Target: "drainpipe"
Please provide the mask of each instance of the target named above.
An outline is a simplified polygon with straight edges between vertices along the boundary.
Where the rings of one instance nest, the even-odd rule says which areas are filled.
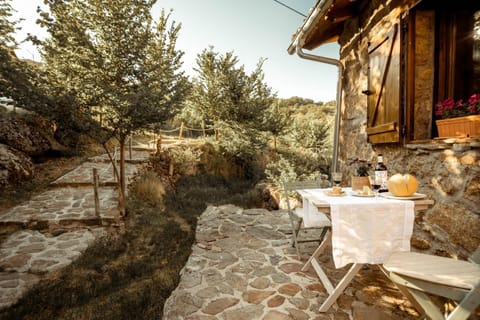
[[[337,171],[338,153],[339,130],[340,122],[340,113],[342,94],[342,82],[343,66],[340,60],[334,59],[332,58],[305,53],[302,48],[304,43],[306,34],[310,29],[320,18],[325,11],[329,8],[333,1],[334,0],[319,0],[312,13],[306,21],[297,35],[294,43],[288,49],[288,53],[291,54],[296,53],[301,58],[337,66],[338,68],[337,92],[336,99],[336,111],[334,133],[332,165],[332,172]]]

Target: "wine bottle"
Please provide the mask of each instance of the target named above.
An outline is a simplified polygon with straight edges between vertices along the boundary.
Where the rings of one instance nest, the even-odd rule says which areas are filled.
[[[388,190],[387,185],[388,175],[388,171],[386,166],[383,162],[383,156],[384,155],[380,154],[377,157],[377,163],[375,169],[375,184],[379,184],[380,186],[378,192],[387,192]]]

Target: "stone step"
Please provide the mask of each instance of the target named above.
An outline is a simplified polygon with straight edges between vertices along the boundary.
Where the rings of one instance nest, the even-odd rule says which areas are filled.
[[[0,216],[0,225],[21,225],[26,226],[43,221],[51,223],[83,222],[89,224],[97,219],[104,220],[111,220],[120,217],[117,209],[118,201],[118,194],[116,189],[111,187],[106,187],[99,190],[100,217],[95,216],[94,192],[92,187],[69,187],[67,188],[56,188],[47,191],[30,199],[30,200],[8,210]]]

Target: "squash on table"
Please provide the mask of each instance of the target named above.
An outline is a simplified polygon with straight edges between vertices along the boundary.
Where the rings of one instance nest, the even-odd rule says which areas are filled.
[[[389,192],[395,196],[402,197],[406,197],[411,196],[417,191],[418,187],[418,183],[417,179],[413,176],[409,174],[399,174],[399,173],[392,176],[388,179],[387,184]]]

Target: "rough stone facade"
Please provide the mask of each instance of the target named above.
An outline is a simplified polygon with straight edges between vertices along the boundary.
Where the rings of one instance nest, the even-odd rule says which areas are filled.
[[[339,147],[339,157],[340,167],[347,177],[352,174],[352,169],[346,164],[348,159],[358,157],[374,162],[377,154],[382,153],[391,174],[396,173],[410,173],[418,178],[420,186],[419,192],[427,194],[429,198],[435,200],[435,205],[416,220],[417,224],[413,244],[418,249],[429,249],[435,253],[457,256],[466,256],[480,245],[480,139],[471,138],[467,139],[428,140],[424,138],[429,132],[419,132],[415,143],[403,142],[396,144],[373,145],[367,142],[367,97],[361,92],[367,88],[368,76],[368,42],[371,37],[399,21],[402,14],[408,6],[410,1],[372,1],[357,18],[347,23],[339,41],[341,46],[341,61],[344,65],[343,84],[343,103],[341,107],[341,117]],[[431,108],[432,87],[429,83],[433,76],[433,66],[432,57],[420,55],[421,59],[415,71],[416,78],[420,85],[416,87],[416,102],[415,109]],[[432,33],[428,28],[432,25],[432,16],[423,16],[417,22],[417,50],[431,51]],[[421,121],[429,127],[430,117],[416,117],[415,121]],[[429,106],[420,106],[420,102]],[[427,244],[423,241],[428,236]]]

